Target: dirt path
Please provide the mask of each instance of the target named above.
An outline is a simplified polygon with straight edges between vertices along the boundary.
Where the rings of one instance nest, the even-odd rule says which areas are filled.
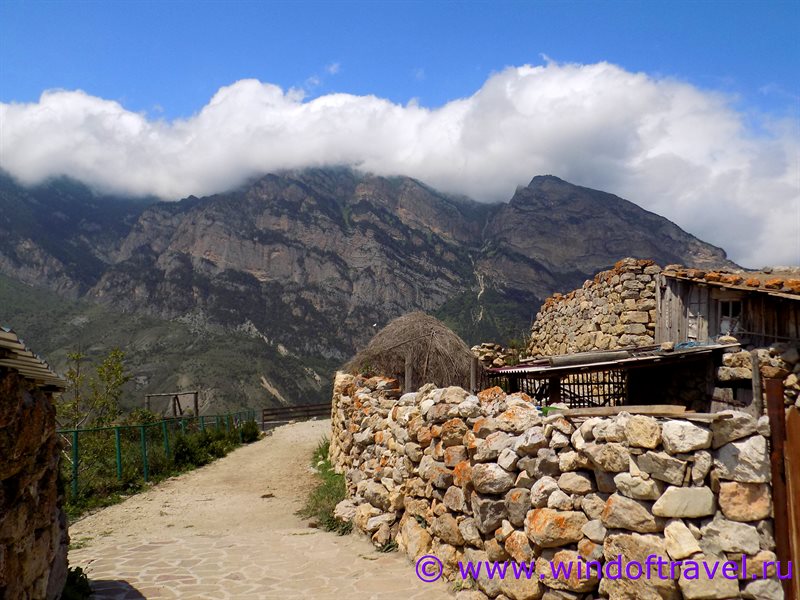
[[[308,465],[311,453],[323,435],[330,431],[329,420],[294,424],[281,427],[265,439],[242,448],[208,466],[164,482],[146,492],[80,520],[69,528],[74,548],[69,555],[70,565],[83,567],[92,579],[97,599],[168,598],[193,599],[290,599],[295,598],[342,599],[452,599],[444,583],[425,584],[417,579],[413,565],[400,553],[378,554],[363,536],[341,536],[311,528],[294,514],[314,483],[314,474]]]

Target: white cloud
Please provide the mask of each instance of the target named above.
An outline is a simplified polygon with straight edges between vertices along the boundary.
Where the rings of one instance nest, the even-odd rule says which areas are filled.
[[[75,91],[48,90],[35,104],[0,104],[0,166],[27,184],[65,173],[105,190],[131,194],[154,194],[167,199],[206,194],[231,188],[250,176],[279,169],[344,163],[377,174],[408,174],[446,191],[466,194],[481,200],[507,200],[518,184],[526,184],[534,174],[552,173],[574,183],[613,192],[669,218],[703,239],[724,247],[733,259],[749,266],[800,263],[800,145],[796,122],[760,121],[758,135],[747,128],[745,115],[736,111],[725,96],[673,80],[632,73],[606,63],[579,65],[549,63],[545,66],[508,68],[491,76],[475,94],[430,110],[412,102],[404,106],[373,96],[330,94],[305,101],[302,92],[247,79],[220,89],[200,112],[188,119],[165,121],[128,111],[118,103]]]
[[[329,64],[325,67],[326,72],[331,75],[335,75],[339,73],[341,68],[341,64],[338,62],[334,62]]]

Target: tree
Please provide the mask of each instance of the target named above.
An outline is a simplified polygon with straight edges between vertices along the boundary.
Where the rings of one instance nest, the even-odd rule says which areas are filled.
[[[124,352],[114,347],[95,369],[95,375],[87,378],[86,369],[86,355],[80,350],[67,354],[70,364],[66,374],[67,388],[57,406],[60,426],[76,429],[93,425],[100,426],[111,424],[119,415],[119,401],[122,395],[122,386],[132,378],[124,369]]]

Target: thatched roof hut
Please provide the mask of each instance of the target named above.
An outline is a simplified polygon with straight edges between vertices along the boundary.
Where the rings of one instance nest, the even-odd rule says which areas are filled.
[[[343,369],[351,373],[369,373],[397,378],[406,390],[415,390],[426,383],[432,383],[440,387],[455,385],[465,387],[469,386],[471,351],[463,340],[439,320],[422,312],[413,312],[394,319],[373,337],[369,344],[347,363]],[[406,373],[411,373],[410,382],[406,382]]]

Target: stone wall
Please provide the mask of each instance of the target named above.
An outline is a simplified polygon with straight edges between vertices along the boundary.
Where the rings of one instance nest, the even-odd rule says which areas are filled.
[[[443,562],[445,575],[459,591],[457,598],[543,599],[636,598],[783,598],[780,584],[775,578],[751,580],[752,571],[760,573],[763,562],[775,559],[771,517],[770,474],[767,446],[768,420],[730,411],[713,423],[622,414],[613,417],[577,418],[552,414],[544,418],[524,394],[507,395],[495,387],[474,396],[459,388],[437,389],[429,385],[402,397],[393,379],[356,377],[338,373],[334,385],[330,458],[338,471],[345,474],[349,498],[338,505],[337,516],[351,521],[380,547],[394,540],[411,559],[434,553]],[[548,561],[575,563],[578,559],[644,561],[651,553],[668,560],[722,561],[747,559],[747,571],[738,579],[640,579],[554,578]],[[526,561],[536,561],[536,577],[461,580],[457,561]]]
[[[55,411],[49,394],[30,386],[20,375],[0,369],[0,598],[27,599],[58,598],[66,580],[68,540],[66,518],[62,509],[63,497],[57,485],[60,448],[55,429]]]
[[[528,351],[531,356],[547,356],[594,350],[607,350],[631,346],[653,345],[656,319],[656,277],[661,269],[651,261],[627,258],[617,262],[613,269],[599,273],[591,280],[587,280],[582,287],[565,295],[556,294],[546,299],[539,312],[532,328]]]

